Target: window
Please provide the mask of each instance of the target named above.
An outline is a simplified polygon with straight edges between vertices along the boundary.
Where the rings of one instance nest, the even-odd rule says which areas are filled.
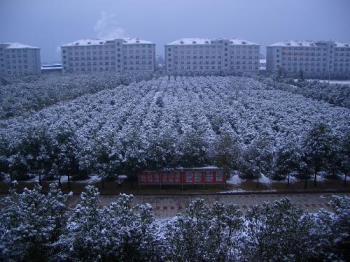
[[[217,174],[216,177],[216,181],[218,182],[222,182],[223,180],[223,175],[221,174]]]
[[[159,183],[159,175],[158,174],[154,174],[153,176],[153,180],[155,183]]]
[[[192,179],[193,177],[191,172],[186,172],[185,181],[187,183],[192,183]]]
[[[209,173],[207,173],[206,176],[206,182],[212,182],[213,179],[213,175]]]

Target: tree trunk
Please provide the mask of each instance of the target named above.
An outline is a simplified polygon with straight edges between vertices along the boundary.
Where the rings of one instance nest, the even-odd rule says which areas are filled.
[[[67,178],[68,186],[69,191],[71,189],[70,180],[70,176],[68,172],[67,176],[68,180]]]
[[[344,186],[346,186],[347,182],[347,173],[345,173],[344,176]]]
[[[62,186],[61,181],[61,175],[58,175],[58,182],[60,188]]]
[[[102,189],[104,189],[105,185],[105,179],[103,176],[101,179],[102,184],[101,182]]]
[[[290,175],[288,172],[287,179],[287,186],[289,189],[290,181]]]
[[[39,172],[39,184],[42,185],[41,180],[41,172]]]
[[[304,189],[307,189],[308,183],[308,179],[309,178],[305,177],[304,184]]]
[[[314,186],[317,187],[317,172],[315,172],[314,175]]]

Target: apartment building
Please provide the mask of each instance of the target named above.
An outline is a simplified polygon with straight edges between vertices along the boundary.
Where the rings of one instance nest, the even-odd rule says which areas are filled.
[[[62,61],[63,67],[63,72],[146,72],[153,72],[155,67],[155,44],[144,40],[127,38],[128,39],[97,40],[99,39],[80,40],[61,46]]]
[[[330,41],[289,41],[287,42],[281,42],[273,44],[267,47],[267,70],[271,73],[276,73],[292,77],[318,78],[322,79],[335,78],[350,78],[350,45],[348,44]]]
[[[0,75],[5,76],[10,76],[33,75],[40,74],[41,70],[40,48],[22,44],[18,43],[0,43]]]
[[[259,69],[259,45],[245,40],[233,39],[213,39],[191,38],[183,38],[170,43],[165,46],[165,56],[166,70],[168,74],[215,74],[222,73],[226,74],[247,73],[257,73]]]

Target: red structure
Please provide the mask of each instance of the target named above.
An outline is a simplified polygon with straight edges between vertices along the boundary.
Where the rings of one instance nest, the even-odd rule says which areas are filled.
[[[188,168],[170,169],[155,171],[143,171],[138,174],[138,184],[141,185],[198,185],[226,185],[226,180],[224,174],[223,169],[215,167],[204,167],[200,168]]]

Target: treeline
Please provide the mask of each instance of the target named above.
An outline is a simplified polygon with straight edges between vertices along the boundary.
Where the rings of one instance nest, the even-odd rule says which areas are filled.
[[[321,210],[315,213],[308,213],[296,207],[287,199],[262,204],[253,207],[243,214],[236,205],[223,205],[217,202],[210,205],[200,199],[192,201],[184,212],[172,218],[159,220],[155,219],[150,204],[133,205],[133,196],[122,195],[108,206],[101,206],[98,189],[90,186],[81,195],[80,201],[74,208],[68,208],[67,201],[70,196],[63,194],[54,183],[47,194],[43,194],[39,186],[31,190],[26,189],[23,193],[19,194],[12,190],[11,195],[6,198],[0,213],[0,260],[5,261],[334,261],[349,260],[350,226],[350,199],[346,197],[334,197],[330,204],[331,211]]]
[[[175,151],[171,151],[172,144],[166,141],[157,141],[164,146],[163,150],[170,153],[163,155],[157,148],[147,153],[151,158],[147,158],[142,162],[132,158],[120,162],[111,153],[113,146],[109,148],[99,145],[90,149],[91,154],[88,159],[83,156],[84,148],[79,143],[74,131],[58,130],[53,137],[44,129],[31,129],[15,147],[11,147],[5,140],[0,140],[0,174],[4,177],[8,174],[12,180],[23,180],[31,178],[34,174],[39,176],[39,181],[46,180],[61,180],[62,176],[68,176],[69,180],[87,179],[90,175],[96,174],[104,180],[112,180],[121,174],[126,174],[132,177],[140,170],[149,169],[157,169],[169,167],[191,167],[209,165],[216,165],[223,168],[227,175],[234,171],[238,171],[241,177],[251,179],[259,178],[263,174],[275,180],[288,180],[293,175],[305,180],[305,188],[310,177],[316,183],[318,175],[324,174],[330,178],[337,178],[343,174],[345,183],[350,170],[350,133],[340,136],[332,131],[327,125],[317,124],[303,138],[300,145],[289,143],[275,151],[268,136],[263,136],[245,148],[232,136],[228,133],[222,132],[213,143],[213,149],[208,155],[208,151],[204,150],[201,138],[192,133],[186,141],[186,147],[179,156]],[[132,147],[135,141],[132,140],[126,147]]]
[[[274,88],[281,90],[290,92],[295,94],[299,94],[309,98],[324,101],[331,104],[348,108],[350,108],[350,87],[346,85],[336,84],[332,84],[315,80],[308,80],[298,79],[298,80],[286,78],[277,78],[271,79],[263,79],[262,81]]]
[[[46,76],[18,79],[12,79],[8,81],[0,81],[0,119],[4,119],[21,115],[26,115],[62,101],[70,100],[83,95],[96,93],[102,90],[115,88],[120,85],[129,85],[131,82],[152,79],[153,75],[148,73],[123,74],[109,73],[96,73],[94,74],[75,74]]]
[[[0,173],[17,180],[27,179],[34,175],[47,179],[58,179],[66,175],[74,179],[83,179],[95,174],[105,179],[113,179],[118,175],[135,175],[138,170],[180,167],[195,167],[207,165],[217,165],[225,168],[226,174],[237,169],[243,177],[254,178],[264,175],[274,179],[283,179],[289,174],[293,173],[306,178],[324,171],[331,175],[347,174],[346,170],[348,158],[347,143],[350,130],[350,109],[331,106],[327,103],[309,99],[283,91],[273,89],[253,79],[233,77],[217,77],[193,77],[161,78],[129,84],[127,88],[116,88],[102,91],[46,108],[27,117],[17,117],[0,121]]]

